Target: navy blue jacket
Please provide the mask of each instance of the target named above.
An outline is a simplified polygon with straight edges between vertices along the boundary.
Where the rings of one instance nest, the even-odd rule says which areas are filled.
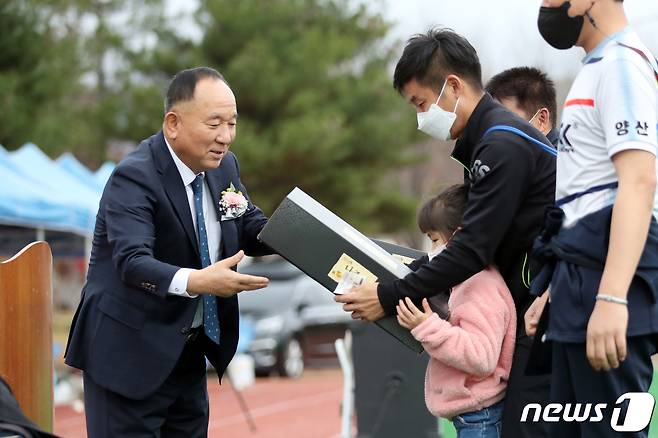
[[[120,162],[107,183],[101,199],[97,217],[87,280],[82,292],[81,301],[73,320],[65,356],[68,365],[84,370],[100,386],[133,399],[141,399],[155,392],[171,372],[181,353],[200,298],[190,298],[168,295],[168,289],[174,275],[180,267],[201,268],[198,244],[185,189],[177,168],[165,143],[163,133],[159,132],[141,143],[137,150]],[[220,259],[228,257],[243,249],[249,255],[262,255],[270,252],[256,237],[268,219],[250,201],[247,212],[239,218],[221,222],[221,238]],[[217,298],[221,333],[219,346],[210,343],[206,355],[221,377],[236,350],[238,339],[238,298]],[[205,172],[214,207],[218,209],[220,193],[232,184],[248,197],[240,179],[238,163],[233,153],[228,153],[217,169]]]
[[[563,342],[584,342],[586,338],[587,324],[594,307],[607,255],[609,241],[612,205],[586,216],[577,222],[573,227],[559,230],[555,236],[552,231],[538,237],[533,256],[544,262],[544,268],[533,281],[531,292],[542,293],[550,280],[551,288],[551,301],[547,338]],[[627,296],[629,316],[627,336],[634,336],[658,333],[658,224],[653,217],[646,244]],[[555,233],[561,224],[561,210],[556,208],[547,214],[545,230],[552,227]]]

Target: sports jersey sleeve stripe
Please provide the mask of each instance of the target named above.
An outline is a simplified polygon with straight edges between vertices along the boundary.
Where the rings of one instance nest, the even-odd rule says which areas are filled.
[[[567,101],[566,100],[564,107],[577,106],[577,105],[582,106],[584,106],[595,107],[595,103],[594,99],[571,99]]]

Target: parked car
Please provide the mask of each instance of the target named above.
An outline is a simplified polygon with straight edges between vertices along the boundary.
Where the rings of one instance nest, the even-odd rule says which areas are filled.
[[[333,294],[294,266],[278,256],[271,256],[256,260],[245,267],[241,267],[240,272],[268,277],[271,281],[264,290],[240,293],[239,298],[241,318],[253,328],[252,339],[244,351],[254,357],[257,375],[268,375],[274,371],[280,375],[293,378],[299,377],[303,372],[305,367],[321,367],[336,366],[338,363],[333,342],[344,335],[351,318],[349,314],[343,311],[341,305],[333,301]]]

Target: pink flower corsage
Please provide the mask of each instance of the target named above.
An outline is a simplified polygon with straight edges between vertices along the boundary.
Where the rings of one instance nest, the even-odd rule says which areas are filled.
[[[221,192],[221,198],[219,204],[221,215],[221,221],[234,219],[243,215],[246,211],[248,207],[248,202],[244,195],[234,187],[233,183],[231,183],[230,187]]]

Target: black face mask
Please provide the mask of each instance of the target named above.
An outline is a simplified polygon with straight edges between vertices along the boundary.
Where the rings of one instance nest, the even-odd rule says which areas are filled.
[[[562,50],[571,48],[576,44],[584,23],[584,18],[581,16],[573,17],[569,17],[568,12],[571,5],[570,1],[566,1],[559,7],[541,7],[538,19],[538,30],[546,42],[555,48]]]

